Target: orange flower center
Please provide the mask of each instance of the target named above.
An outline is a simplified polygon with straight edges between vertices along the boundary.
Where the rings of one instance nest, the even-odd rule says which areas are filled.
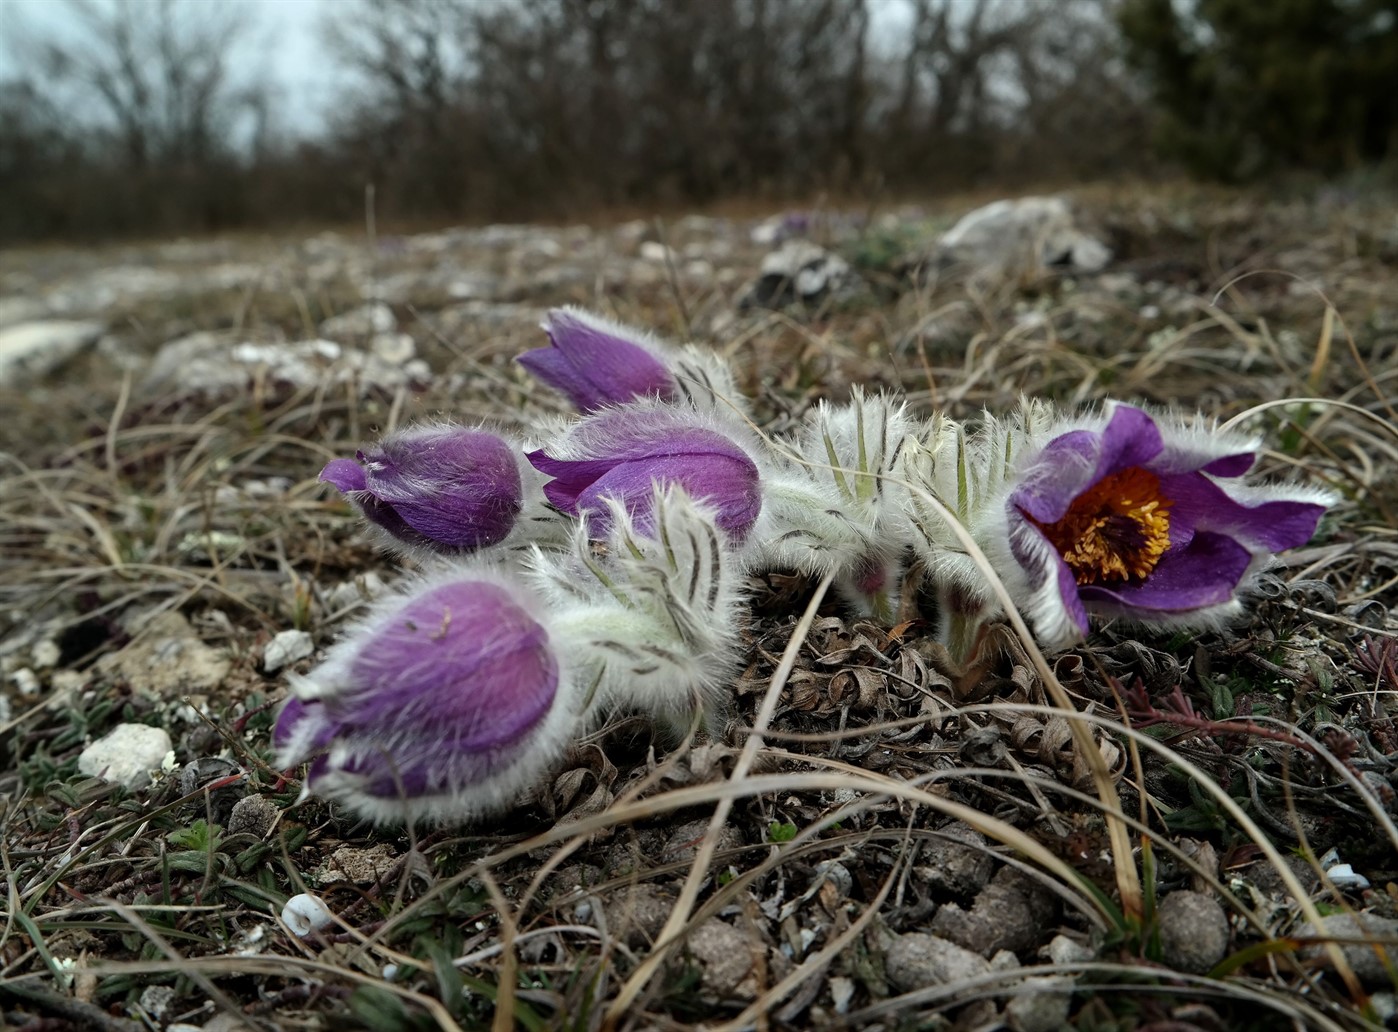
[[[1080,585],[1145,578],[1154,569],[1169,545],[1169,508],[1173,502],[1161,496],[1158,476],[1140,467],[1131,467],[1107,477],[1075,499],[1064,517],[1050,524],[1035,523],[1061,555]]]

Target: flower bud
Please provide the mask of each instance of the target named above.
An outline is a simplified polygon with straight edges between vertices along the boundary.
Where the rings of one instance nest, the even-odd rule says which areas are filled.
[[[572,667],[545,625],[547,617],[535,596],[504,576],[485,568],[471,571],[451,570],[425,582],[415,594],[388,599],[331,651],[320,667],[293,683],[294,697],[284,706],[273,735],[280,764],[289,766],[310,760],[305,791],[336,800],[374,821],[430,819],[460,820],[503,807],[539,778],[564,748],[577,715]]]
[[[668,401],[675,397],[676,387],[663,346],[645,334],[573,308],[552,310],[543,326],[549,337],[551,346],[527,352],[516,359],[535,377],[567,396],[576,408],[584,413],[615,404],[623,404],[640,398],[655,397]]]
[[[762,486],[758,468],[748,452],[733,439],[743,431],[689,410],[649,402],[598,413],[577,423],[564,438],[547,448],[527,453],[528,460],[540,471],[555,478],[542,489],[550,503],[570,515],[588,514],[590,533],[601,538],[613,522],[606,500],[621,503],[643,530],[649,526],[655,484],[676,485],[712,510],[715,523],[734,543],[742,543],[756,521],[762,508]]]
[[[467,552],[497,544],[511,533],[523,505],[523,484],[516,448],[491,432],[450,425],[412,427],[386,435],[375,447],[357,453],[356,459],[337,459],[324,466],[319,479],[337,488],[359,507],[364,516],[392,538],[394,543],[449,554]]]

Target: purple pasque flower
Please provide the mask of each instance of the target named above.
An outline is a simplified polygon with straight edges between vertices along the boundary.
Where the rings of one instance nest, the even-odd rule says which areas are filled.
[[[759,469],[747,450],[735,441],[743,430],[690,410],[652,402],[605,410],[579,421],[560,441],[526,455],[536,469],[554,478],[542,488],[550,504],[573,516],[588,515],[590,533],[599,538],[612,524],[606,498],[622,505],[643,529],[650,525],[647,514],[654,501],[654,484],[677,485],[713,511],[716,525],[735,543],[742,543],[757,520],[762,508],[762,487]]]
[[[517,448],[491,432],[447,424],[414,426],[386,435],[379,443],[349,459],[338,459],[326,464],[319,477],[345,494],[369,521],[388,533],[397,543],[442,553],[467,552],[499,543],[512,531],[523,504],[523,486]]]
[[[520,355],[517,360],[535,377],[567,396],[578,410],[585,413],[647,397],[673,400],[678,392],[667,347],[645,333],[574,308],[551,309],[543,326],[549,337],[551,346],[532,350]]]
[[[1257,461],[1257,442],[1200,425],[1156,417],[1141,409],[1118,403],[1090,423],[1065,426],[1020,462],[1005,500],[1003,533],[976,534],[1000,570],[1010,570],[1007,583],[1047,645],[1066,644],[1087,633],[1089,611],[1145,622],[1193,626],[1214,626],[1239,611],[1239,594],[1276,552],[1308,542],[1330,500],[1324,493],[1295,485],[1256,485],[1241,480]]]
[[[420,584],[416,593],[389,598],[330,651],[323,663],[308,676],[296,680],[272,734],[279,764],[287,768],[310,760],[305,792],[336,800],[374,821],[462,820],[506,806],[542,774],[563,749],[577,716],[566,654],[551,634],[541,604],[529,593],[496,571],[453,569]]]

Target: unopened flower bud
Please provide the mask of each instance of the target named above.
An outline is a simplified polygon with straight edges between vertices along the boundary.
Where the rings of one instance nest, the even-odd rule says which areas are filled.
[[[499,543],[512,531],[523,505],[523,484],[517,449],[494,433],[452,425],[415,426],[386,435],[380,442],[352,459],[332,460],[322,471],[319,478],[337,488],[359,507],[365,518],[387,533],[396,544],[449,554],[471,551]]]

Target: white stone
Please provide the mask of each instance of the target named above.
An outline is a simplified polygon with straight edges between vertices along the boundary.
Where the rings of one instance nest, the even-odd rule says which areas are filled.
[[[367,304],[324,320],[320,325],[320,332],[325,338],[336,339],[348,337],[368,337],[372,335],[393,332],[397,327],[397,321],[389,306],[380,302]]]
[[[643,260],[659,263],[663,263],[673,258],[673,252],[662,243],[655,241],[643,241],[639,248],[639,255]]]
[[[142,724],[120,724],[104,737],[86,747],[78,757],[78,768],[81,773],[133,789],[145,788],[150,782],[152,771],[160,769],[173,744],[166,730]]]
[[[61,648],[54,639],[45,639],[34,646],[32,653],[32,660],[33,666],[39,669],[51,669],[57,665],[61,657]]]
[[[309,633],[299,630],[287,630],[279,633],[268,643],[264,650],[263,665],[265,672],[272,673],[286,665],[310,656],[314,650],[313,639]]]
[[[16,324],[0,331],[0,383],[13,384],[22,379],[38,378],[52,372],[87,348],[95,344],[105,330],[104,323],[93,321],[59,320],[43,320]]]
[[[30,669],[26,667],[15,670],[9,677],[15,685],[20,694],[26,696],[37,695],[41,687],[37,675]]]
[[[320,897],[307,893],[302,893],[290,898],[284,907],[281,916],[283,922],[297,937],[304,937],[331,924],[333,920],[332,912]]]
[[[1105,245],[1080,230],[1075,224],[1068,203],[1059,197],[1026,197],[1014,200],[1000,200],[967,213],[939,240],[939,248],[948,259],[980,269],[1030,273],[1055,267],[1077,272],[1098,272],[1111,260],[1111,252]]]
[[[370,348],[373,355],[382,361],[394,364],[406,363],[416,357],[416,347],[413,337],[405,333],[389,332],[377,334],[371,339]]]

